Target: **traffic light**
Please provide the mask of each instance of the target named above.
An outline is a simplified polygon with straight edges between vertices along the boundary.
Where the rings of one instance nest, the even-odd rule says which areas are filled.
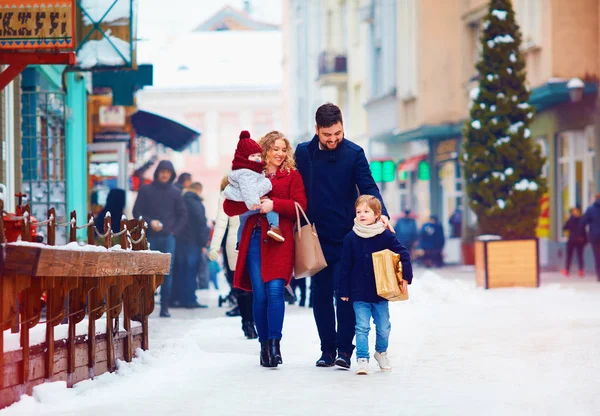
[[[376,183],[378,183],[382,181],[382,162],[380,161],[371,161],[370,164],[370,168],[373,179]]]

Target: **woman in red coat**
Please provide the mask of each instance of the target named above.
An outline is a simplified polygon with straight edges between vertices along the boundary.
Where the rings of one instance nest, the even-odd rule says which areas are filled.
[[[234,278],[234,287],[253,292],[253,310],[256,327],[261,345],[260,364],[266,367],[275,367],[282,362],[280,346],[285,307],[284,294],[285,287],[291,280],[294,261],[294,224],[296,219],[295,202],[299,203],[302,208],[306,210],[306,197],[302,179],[296,168],[291,144],[283,134],[277,131],[272,131],[259,140],[265,165],[265,176],[271,180],[273,190],[262,200],[260,208],[261,214],[252,215],[246,220],[239,243],[239,253]],[[280,218],[279,225],[284,242],[275,241],[267,236],[269,225],[264,214],[272,211],[278,213]],[[237,202],[225,199],[224,210],[229,216],[241,215],[248,210],[244,202]]]

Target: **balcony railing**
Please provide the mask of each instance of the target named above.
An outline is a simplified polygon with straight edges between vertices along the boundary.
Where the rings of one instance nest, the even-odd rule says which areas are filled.
[[[320,77],[330,74],[347,74],[347,58],[346,54],[342,53],[336,53],[329,51],[324,51],[319,54],[318,71],[319,78]]]

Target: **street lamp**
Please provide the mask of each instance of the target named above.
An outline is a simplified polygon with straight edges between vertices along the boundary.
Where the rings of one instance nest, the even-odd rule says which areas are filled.
[[[570,99],[572,103],[576,103],[580,101],[583,96],[583,92],[585,84],[581,79],[577,78],[573,78],[568,81],[567,86],[569,93]]]

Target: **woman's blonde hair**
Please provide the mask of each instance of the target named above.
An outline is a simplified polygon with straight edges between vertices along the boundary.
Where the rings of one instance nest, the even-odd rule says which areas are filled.
[[[380,218],[382,213],[382,205],[379,199],[371,195],[361,195],[356,201],[355,205],[355,209],[362,205],[366,205],[374,212],[376,220]]]
[[[293,169],[296,169],[296,165],[292,148],[290,141],[286,138],[284,134],[275,130],[268,133],[259,140],[259,145],[261,146],[263,159],[268,164],[268,152],[274,145],[276,140],[280,139],[285,142],[286,150],[286,158],[281,165],[281,169],[288,172]]]
[[[225,175],[222,179],[220,187],[220,190],[221,192],[224,191],[224,190],[229,183],[229,180],[228,175]]]

